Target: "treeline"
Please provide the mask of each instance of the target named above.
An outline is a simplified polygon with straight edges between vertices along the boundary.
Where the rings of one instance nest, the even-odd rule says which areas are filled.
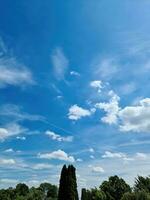
[[[56,186],[49,183],[43,183],[37,188],[33,187],[29,188],[26,184],[20,183],[14,188],[4,189],[0,189],[0,200],[79,200],[77,188],[76,169],[71,165],[68,166],[64,165],[61,172],[60,180],[59,185],[59,190]],[[133,188],[130,187],[125,181],[125,180],[117,176],[112,176],[107,180],[102,182],[99,188],[87,189],[83,188],[81,192],[81,200],[150,200],[150,177],[146,177],[138,176],[135,181]]]
[[[100,186],[99,188],[95,188],[88,190],[84,188],[82,189],[81,200],[150,200],[150,177],[146,177],[138,176],[135,181],[134,187],[132,188],[121,178],[120,178],[117,176],[110,176],[108,180],[103,182]]]
[[[1,189],[0,192],[0,200],[57,200],[58,193],[58,189],[57,186],[49,184],[50,183],[43,183],[38,187],[37,188],[33,187],[29,188],[26,184],[23,183],[19,183],[15,188]]]

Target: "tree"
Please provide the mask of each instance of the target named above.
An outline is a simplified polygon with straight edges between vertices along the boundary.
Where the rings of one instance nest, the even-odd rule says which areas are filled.
[[[85,188],[82,188],[81,195],[81,200],[87,200],[87,192]]]
[[[29,189],[27,185],[23,183],[18,183],[20,184],[17,184],[15,191],[18,196],[25,196],[29,193]]]
[[[71,165],[68,166],[68,169],[65,164],[62,169],[61,174],[59,188],[58,196],[58,200],[78,200],[77,184],[76,179],[76,172],[75,168]]]
[[[94,200],[106,200],[106,196],[104,192],[99,190],[96,188],[92,189],[91,190],[91,199]]]
[[[144,191],[143,190],[148,193],[150,193],[150,177],[146,177],[138,176],[138,177],[135,182],[134,189],[136,192],[140,191]]]
[[[104,181],[101,185],[100,188],[106,195],[106,200],[120,200],[124,194],[124,193],[132,191],[131,190],[131,189],[129,185],[121,178],[120,178],[117,176],[111,176],[108,181]]]
[[[48,199],[52,198],[56,198],[57,196],[57,186],[53,185],[49,183],[42,183],[39,188],[39,190],[41,190],[43,194],[43,198],[47,200]]]

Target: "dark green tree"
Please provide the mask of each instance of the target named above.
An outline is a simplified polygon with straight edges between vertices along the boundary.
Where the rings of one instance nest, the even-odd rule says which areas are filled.
[[[68,169],[65,164],[62,169],[61,174],[59,188],[58,196],[58,200],[78,200],[77,184],[76,179],[76,169],[71,165],[68,166]]]
[[[18,183],[20,184],[17,184],[15,191],[18,196],[25,196],[29,193],[29,189],[27,185],[23,183]]]
[[[138,176],[135,181],[134,190],[135,192],[142,191],[144,190],[145,192],[150,193],[150,177],[146,177]]]
[[[105,181],[101,184],[100,189],[105,193],[107,198],[105,199],[108,200],[120,200],[124,194],[124,193],[129,192],[131,192],[131,188],[130,187],[123,179],[118,177],[119,176],[111,176],[108,181]]]
[[[67,178],[68,172],[67,174],[68,170],[66,166],[67,165],[64,165],[62,169],[60,178],[59,189],[58,196],[58,200],[67,200]]]

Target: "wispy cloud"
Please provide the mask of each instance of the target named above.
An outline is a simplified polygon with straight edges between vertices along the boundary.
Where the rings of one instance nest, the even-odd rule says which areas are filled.
[[[63,48],[58,47],[55,49],[54,50],[51,56],[51,57],[53,68],[54,74],[57,80],[63,80],[65,79],[65,75],[67,71],[69,63],[69,61],[64,54],[63,50],[61,49]]]
[[[16,58],[16,57],[9,53],[9,48],[8,50],[2,38],[0,38],[0,88],[3,88],[9,85],[23,87],[27,85],[31,85],[35,84],[35,80],[33,78],[32,72],[31,72],[27,66],[26,66]]]
[[[55,133],[49,130],[48,131],[47,130],[45,134],[49,136],[52,140],[55,140],[61,142],[72,142],[73,140],[73,136],[67,136],[65,137]]]
[[[8,86],[6,85],[10,85],[22,87],[27,85],[31,85],[35,84],[35,80],[34,82],[33,77],[31,71],[25,66],[21,63],[16,60],[16,58],[11,58],[8,57],[4,58],[0,58],[0,87],[2,88]]]
[[[9,123],[11,124],[8,124],[4,127],[0,127],[0,140],[3,141],[8,138],[14,136],[16,136],[26,132],[27,130],[27,129],[23,127],[18,124],[14,123]]]
[[[1,106],[0,109],[0,115],[4,117],[10,118],[12,120],[13,118],[13,121],[22,121],[26,120],[33,121],[45,121],[45,118],[43,116],[37,115],[32,115],[22,111],[22,108],[20,106],[12,104],[5,104]]]

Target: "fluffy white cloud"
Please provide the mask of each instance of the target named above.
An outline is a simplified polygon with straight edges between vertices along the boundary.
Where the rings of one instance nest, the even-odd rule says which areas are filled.
[[[75,162],[75,160],[73,156],[70,156],[65,152],[61,150],[56,150],[58,151],[55,151],[48,153],[41,154],[40,152],[39,156],[38,154],[39,158],[48,159],[54,159],[66,161],[71,162]]]
[[[63,137],[60,135],[48,130],[47,132],[46,130],[46,135],[47,135],[53,140],[55,140],[61,142],[72,142],[73,140],[73,136],[69,136]]]
[[[109,91],[108,95],[111,97],[109,102],[107,104],[106,102],[98,103],[95,105],[97,109],[98,108],[104,110],[106,112],[106,116],[102,117],[101,120],[106,123],[111,124],[116,124],[117,122],[117,118],[118,120],[117,116],[120,109],[119,107],[119,103],[120,97],[111,90],[112,91]]]
[[[8,124],[6,127],[2,128],[4,127],[0,127],[0,140],[2,141],[8,138],[13,136],[18,135],[25,132],[26,131],[28,130],[24,128],[17,124],[13,123],[14,124]]]
[[[90,84],[91,87],[98,89],[99,94],[100,93],[102,88],[103,88],[102,83],[102,81],[100,80],[94,80],[96,81],[91,81]]]
[[[65,77],[65,75],[67,71],[69,63],[68,59],[66,58],[61,48],[56,48],[53,52],[53,54],[51,56],[53,66],[54,74],[56,78],[56,79],[61,80],[63,80]]]
[[[138,105],[134,106],[128,106],[119,111],[119,113],[118,115],[121,122],[120,125],[120,129],[121,131],[125,131],[144,132],[150,132],[150,98],[147,98],[140,100]]]
[[[120,97],[112,91],[110,91],[109,94],[110,98],[109,102],[101,102],[96,104],[95,106],[96,108],[104,110],[106,113],[106,115],[100,119],[105,123],[112,124],[116,124],[118,125],[120,130],[124,132],[130,132],[128,131],[139,132],[150,132],[150,98],[147,98],[139,100],[136,105],[131,106],[127,106],[123,108],[119,107],[119,103]]]
[[[24,86],[28,84],[35,84],[34,80],[33,79],[31,71],[26,67],[22,64],[18,62],[15,58],[11,58],[7,57],[8,58],[0,58],[0,87],[6,87],[8,85],[20,86]]]
[[[69,108],[68,118],[72,120],[78,120],[82,118],[83,117],[90,116],[93,112],[93,111],[82,108],[77,105],[74,105]]]
[[[114,152],[106,151],[104,155],[102,155],[102,158],[124,158],[127,156],[123,153],[119,152]]]
[[[104,169],[102,167],[98,166],[93,166],[92,169],[93,172],[98,173],[104,173]]]

